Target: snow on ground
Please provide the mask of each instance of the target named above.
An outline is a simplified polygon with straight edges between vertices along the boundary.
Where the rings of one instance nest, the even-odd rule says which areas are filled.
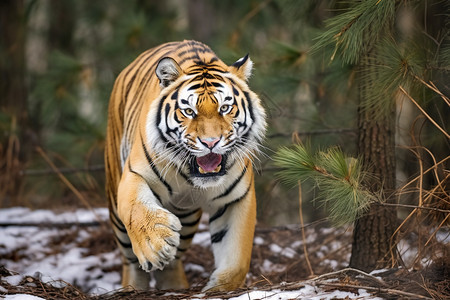
[[[372,296],[363,289],[359,289],[357,294],[349,292],[341,291],[337,290],[333,291],[324,291],[318,288],[311,285],[308,285],[303,288],[298,290],[290,291],[283,291],[275,289],[271,291],[252,291],[241,295],[237,297],[228,298],[231,300],[251,300],[255,299],[274,300],[295,299],[320,300],[343,299],[367,299],[378,300],[382,298]],[[205,299],[202,294],[200,298],[191,298],[192,300]],[[208,298],[208,300],[217,299],[219,300],[219,298]]]
[[[40,297],[24,294],[16,294],[14,295],[6,295],[5,294],[4,299],[11,300],[46,300]]]
[[[10,284],[17,285],[25,275],[39,277],[44,282],[60,280],[79,286],[85,287],[85,290],[94,293],[103,293],[120,287],[120,276],[117,271],[111,272],[105,271],[120,263],[120,257],[118,251],[103,253],[95,256],[87,255],[88,249],[77,246],[90,236],[92,228],[74,226],[66,229],[57,228],[8,226],[0,228],[0,265],[4,265],[7,269],[21,274],[5,278]],[[108,215],[108,210],[104,208],[94,210],[95,214],[91,211],[82,209],[70,212],[65,212],[58,214],[48,210],[38,210],[32,211],[26,208],[10,208],[0,210],[0,223],[35,223],[40,224],[44,223],[91,222],[95,221],[97,217],[107,221]],[[65,239],[75,233],[77,235],[66,244]]]
[[[107,224],[108,212],[107,208],[98,208],[92,211],[81,209],[59,213],[48,210],[33,210],[19,207],[0,210],[0,223],[9,223],[8,226],[0,226],[0,265],[15,273],[0,279],[15,287],[27,276],[38,278],[44,282],[49,282],[56,286],[63,286],[68,283],[90,294],[103,294],[120,288],[120,256],[112,241],[109,247],[99,247],[103,239],[112,240],[110,236],[106,236],[99,230],[100,226],[84,226],[78,223],[88,223],[98,221]],[[259,252],[254,254],[247,284],[252,284],[263,279],[271,282],[296,281],[295,273],[306,272],[303,253],[303,241],[296,237],[292,238],[292,232],[287,231],[255,236],[254,243]],[[322,228],[317,232],[312,228],[308,228],[306,241],[310,252],[309,256],[320,262],[315,265],[317,274],[340,269],[347,265],[349,257],[348,232],[343,229]],[[306,299],[381,299],[371,296],[366,290],[348,291],[331,290],[308,284],[293,291],[271,290],[254,290],[230,299]],[[190,276],[198,279],[199,284],[204,284],[212,268],[212,257],[200,254],[198,258],[185,261],[185,269]],[[193,247],[210,248],[210,238],[206,224],[202,223],[193,240]],[[42,298],[26,295],[5,295],[6,299],[42,299]],[[48,225],[53,224],[72,223],[72,226],[60,228]],[[344,259],[336,260],[330,253],[338,254]],[[218,299],[208,298],[203,294],[197,294],[198,299]],[[42,226],[22,226],[26,223],[42,224]],[[5,288],[0,285],[0,295],[6,294]],[[347,237],[347,239],[335,239],[338,235]],[[317,242],[318,234],[323,240]],[[205,262],[209,263],[209,267],[205,267]]]

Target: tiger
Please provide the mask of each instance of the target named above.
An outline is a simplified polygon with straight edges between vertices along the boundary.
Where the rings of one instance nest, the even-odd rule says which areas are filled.
[[[226,64],[206,45],[198,41],[187,40],[163,44],[142,53],[117,76],[109,101],[105,148],[106,192],[109,203],[110,220],[116,241],[122,257],[122,286],[142,290],[150,289],[149,280],[154,277],[157,289],[185,289],[189,287],[182,261],[183,255],[188,249],[197,230],[203,212],[208,217],[211,246],[214,258],[214,269],[202,291],[228,291],[241,287],[244,283],[250,264],[256,220],[256,203],[253,165],[260,152],[266,128],[266,114],[259,97],[249,89],[248,80],[252,72],[253,64],[248,54],[231,65]]]

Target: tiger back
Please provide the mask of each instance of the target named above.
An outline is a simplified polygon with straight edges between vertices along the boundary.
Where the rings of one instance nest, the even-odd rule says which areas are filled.
[[[247,55],[230,66],[222,62],[208,46],[195,41],[184,41],[164,44],[145,52],[121,72],[116,81],[110,98],[105,153],[106,179],[106,191],[109,202],[111,222],[123,260],[122,285],[140,289],[149,289],[149,271],[153,272],[158,289],[187,288],[188,284],[181,260],[182,255],[188,248],[196,231],[203,211],[208,214],[215,268],[204,291],[231,290],[242,285],[249,268],[256,217],[256,204],[252,163],[265,132],[265,113],[258,96],[249,89],[247,82],[253,64]]]

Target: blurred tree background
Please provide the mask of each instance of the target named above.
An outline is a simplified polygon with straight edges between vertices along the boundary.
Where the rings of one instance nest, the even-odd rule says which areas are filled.
[[[0,5],[0,66],[1,72],[0,143],[0,207],[23,205],[34,208],[49,207],[69,207],[85,205],[82,199],[95,206],[106,205],[104,192],[103,155],[108,99],[115,79],[122,69],[143,51],[164,42],[187,39],[196,39],[209,45],[223,61],[230,64],[248,52],[256,65],[249,85],[261,96],[268,113],[269,129],[265,144],[267,157],[263,156],[257,166],[258,221],[269,225],[298,223],[298,200],[297,189],[280,184],[273,174],[277,171],[269,158],[281,145],[289,145],[297,139],[309,139],[313,149],[339,145],[344,152],[357,155],[357,126],[358,92],[356,82],[360,73],[356,62],[335,52],[346,45],[333,42],[346,28],[336,28],[335,36],[330,36],[327,43],[320,39],[334,25],[327,20],[349,10],[351,2],[328,0],[265,0],[261,1],[179,0],[126,0],[3,0]],[[417,175],[421,168],[425,169],[449,156],[449,141],[398,88],[403,73],[410,82],[403,87],[448,134],[449,127],[450,104],[424,83],[432,82],[437,90],[448,98],[449,91],[450,51],[448,11],[449,6],[445,1],[435,0],[400,1],[380,0],[392,2],[396,7],[391,36],[376,41],[381,77],[372,82],[377,92],[372,101],[381,101],[387,86],[395,98],[397,113],[391,117],[396,119],[396,186],[400,187]],[[304,186],[304,213],[307,222],[327,216],[314,202],[315,192],[312,186]],[[417,193],[404,193],[399,202],[417,204]],[[442,172],[448,187],[448,168],[443,164],[437,172]],[[422,183],[431,187],[437,180],[429,175]],[[416,156],[429,150],[433,155]],[[361,50],[368,41],[361,40]]]

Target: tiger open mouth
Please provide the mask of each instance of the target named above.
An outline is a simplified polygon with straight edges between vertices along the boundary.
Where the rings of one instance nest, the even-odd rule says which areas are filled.
[[[194,176],[199,177],[216,176],[220,176],[225,174],[225,168],[226,156],[214,153],[211,153],[201,157],[193,157],[191,165],[191,175]]]

